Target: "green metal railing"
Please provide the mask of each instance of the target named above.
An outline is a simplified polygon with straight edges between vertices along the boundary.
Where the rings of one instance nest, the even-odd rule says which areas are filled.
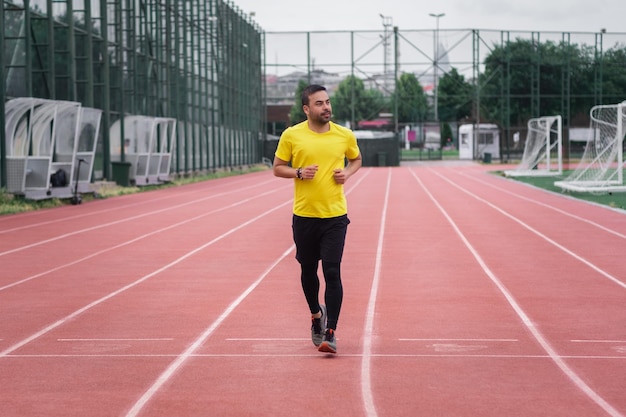
[[[0,17],[2,28],[0,32],[0,78],[3,82],[0,91],[0,121],[4,127],[4,103],[13,97],[30,97],[74,101],[103,110],[102,126],[96,161],[100,177],[110,178],[109,127],[125,116],[138,115],[176,118],[178,127],[172,167],[175,174],[187,174],[261,162],[261,143],[265,122],[262,69],[263,31],[228,0],[98,0],[84,1],[60,0],[3,1]],[[0,132],[0,186],[6,185],[6,139],[4,129]],[[120,141],[124,138],[124,123],[120,123]]]

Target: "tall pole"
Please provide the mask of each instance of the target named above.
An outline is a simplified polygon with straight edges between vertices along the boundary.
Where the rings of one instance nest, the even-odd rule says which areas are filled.
[[[383,78],[384,94],[387,95],[389,94],[388,82],[389,74],[388,67],[390,59],[389,60],[390,50],[390,28],[392,27],[393,23],[392,17],[386,16],[379,14],[381,18],[384,29],[383,39],[384,55]]]
[[[436,19],[436,28],[434,36],[434,59],[433,63],[434,69],[434,80],[433,84],[434,92],[434,115],[435,121],[439,122],[438,111],[438,77],[439,55],[439,19],[445,16],[445,13],[434,14],[433,12],[428,15]]]

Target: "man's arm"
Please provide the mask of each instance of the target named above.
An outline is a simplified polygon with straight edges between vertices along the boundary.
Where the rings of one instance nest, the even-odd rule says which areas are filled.
[[[275,156],[273,163],[273,172],[276,177],[287,178],[298,178],[297,168],[290,167],[288,161],[285,161]]]
[[[273,170],[275,176],[285,178],[298,178],[302,180],[310,180],[314,178],[316,173],[318,170],[318,165],[310,165],[306,167],[298,167],[294,168],[289,166],[289,162],[281,160],[280,158],[274,157]]]

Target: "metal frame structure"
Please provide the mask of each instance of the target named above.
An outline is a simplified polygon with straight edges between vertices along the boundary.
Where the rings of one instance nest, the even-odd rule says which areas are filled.
[[[400,29],[395,26],[392,35],[386,24],[383,30],[346,31],[265,32],[265,73],[276,85],[266,85],[267,103],[276,105],[293,102],[293,90],[299,79],[324,83],[332,92],[342,80],[351,75],[362,79],[368,89],[378,90],[385,96],[393,95],[396,85],[388,82],[387,76],[393,72],[395,81],[400,73],[407,72],[415,74],[423,87],[436,76],[446,74],[454,67],[472,85],[471,112],[465,120],[439,120],[453,125],[471,123],[496,123],[501,130],[502,159],[510,159],[514,133],[526,130],[527,118],[538,117],[546,113],[547,103],[557,103],[556,111],[563,116],[565,157],[569,159],[568,138],[569,128],[583,125],[587,121],[573,120],[576,116],[585,115],[592,104],[615,101],[619,97],[609,97],[604,90],[605,72],[603,61],[606,45],[622,45],[626,43],[626,33],[588,32],[543,32],[465,29]],[[594,60],[589,88],[583,95],[574,91],[572,69],[576,58],[570,51],[579,45],[590,51]],[[520,40],[530,44],[529,62],[519,63],[507,47]],[[526,91],[519,93],[519,86],[512,85],[512,74],[523,64],[529,76]],[[491,74],[486,73],[486,57],[497,48],[503,49],[507,54],[498,59],[495,70]],[[545,91],[544,85],[546,68],[561,91]],[[499,103],[498,115],[486,114],[485,103],[497,96]],[[547,41],[556,45],[557,56],[543,56],[541,48]],[[352,126],[356,126],[354,114],[361,98],[352,93]],[[400,132],[404,127],[397,119],[397,109],[387,108],[394,118],[395,131]],[[591,104],[583,110],[579,108],[572,114],[573,103],[587,99]],[[512,120],[513,114],[521,107],[527,110],[523,118]],[[434,122],[439,112],[432,112],[423,122]],[[388,69],[391,44],[395,69]],[[445,45],[445,51],[437,51],[440,42]],[[429,90],[431,104],[437,95]],[[390,36],[394,36],[394,42],[387,41]],[[288,89],[287,82],[294,87]],[[390,106],[398,105],[396,100]]]
[[[529,126],[521,162],[516,168],[504,171],[505,176],[513,177],[526,176],[557,176],[563,173],[562,119],[560,115],[554,116],[546,116],[530,119],[527,124]]]

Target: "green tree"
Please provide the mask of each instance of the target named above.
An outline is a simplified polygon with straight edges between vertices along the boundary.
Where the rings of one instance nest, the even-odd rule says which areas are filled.
[[[452,142],[448,143],[448,139],[452,140],[453,136],[452,129],[449,123],[442,123],[441,130],[441,146],[444,147],[452,144]]]
[[[397,81],[395,98],[393,99],[397,100],[398,116],[398,123],[404,123],[421,122],[425,120],[428,110],[428,102],[422,87],[414,74],[410,73],[403,73]]]
[[[438,95],[439,119],[443,121],[457,121],[471,117],[472,111],[473,93],[473,88],[457,70],[456,68],[452,68],[450,72],[446,73],[439,81],[438,86]]]
[[[626,71],[623,70],[626,68],[626,46],[617,45],[605,53],[602,60],[602,96],[604,104],[616,104],[626,100]]]
[[[334,117],[337,121],[350,121],[353,128],[357,126],[359,121],[366,120],[371,120],[377,117],[381,111],[385,108],[385,101],[382,93],[377,90],[372,89],[366,90],[363,81],[352,75],[345,78],[339,85],[332,98],[333,113]]]
[[[301,100],[301,96],[303,91],[308,85],[307,81],[303,79],[300,79],[295,94],[295,102],[291,108],[289,114],[290,124],[294,125],[303,121],[306,120],[306,115],[304,112]]]
[[[518,39],[505,45],[496,46],[485,60],[485,71],[480,75],[481,97],[481,119],[488,119],[504,124],[525,125],[529,118],[553,114],[562,114],[564,110],[562,106],[563,100],[569,97],[569,114],[587,113],[596,100],[595,83],[598,63],[593,48],[549,41],[542,43],[535,41]],[[620,53],[608,51],[604,59],[611,59]],[[563,90],[567,80],[569,84],[569,90]],[[604,85],[610,85],[611,81],[605,78]],[[506,119],[507,108],[510,119]]]

